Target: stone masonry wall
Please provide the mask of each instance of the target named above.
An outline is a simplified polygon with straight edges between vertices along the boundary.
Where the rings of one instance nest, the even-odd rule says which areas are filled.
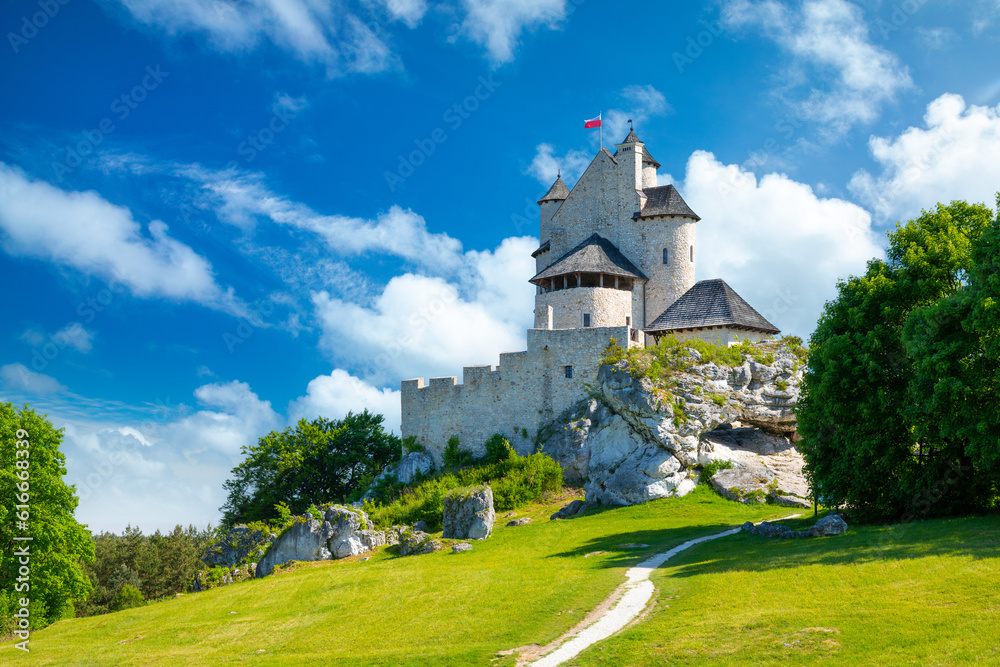
[[[754,343],[768,340],[771,335],[760,332],[732,329],[728,327],[710,327],[701,329],[683,331],[675,334],[678,339],[697,339],[716,344],[730,344],[743,341],[747,339]]]
[[[462,447],[480,455],[484,453],[483,442],[496,432],[505,434],[520,454],[531,454],[537,430],[588,394],[584,384],[594,384],[604,349],[612,337],[623,346],[628,346],[628,328],[622,327],[556,330],[530,329],[527,333],[527,351],[501,354],[499,367],[472,366],[463,368],[464,384],[457,384],[455,377],[433,378],[425,385],[423,378],[402,381],[401,390],[402,415],[401,432],[403,437],[415,436],[440,465],[447,441],[453,434],[458,436]],[[566,366],[572,367],[572,378],[566,378]]]
[[[590,327],[607,327],[626,326],[626,318],[632,318],[632,291],[611,288],[591,287],[580,287],[548,292],[536,296],[535,328],[542,329],[547,328],[547,306],[553,307],[553,329],[583,328],[583,314],[588,312],[591,316]]]

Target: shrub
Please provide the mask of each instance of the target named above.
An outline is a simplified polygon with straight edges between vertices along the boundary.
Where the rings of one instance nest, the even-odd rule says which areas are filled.
[[[517,455],[508,439],[501,434],[494,434],[485,443],[485,454],[481,462],[489,464],[507,460]]]
[[[457,435],[453,435],[448,440],[442,456],[444,467],[460,467],[472,464],[474,461],[474,456],[470,451],[460,448],[460,442]]]
[[[727,460],[714,460],[703,466],[699,475],[699,484],[709,484],[711,479],[718,471],[733,468],[732,462]]]
[[[113,612],[145,605],[146,602],[141,592],[136,588],[129,584],[124,584],[120,589],[114,600],[112,607]]]
[[[403,447],[407,453],[420,452],[426,452],[426,448],[422,443],[418,442],[415,436],[409,436],[403,440],[402,443]]]

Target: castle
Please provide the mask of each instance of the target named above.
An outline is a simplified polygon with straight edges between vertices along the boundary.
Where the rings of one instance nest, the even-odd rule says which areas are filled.
[[[484,441],[496,432],[505,434],[520,454],[532,452],[536,431],[586,396],[586,384],[594,383],[603,353],[612,338],[624,347],[646,346],[663,335],[727,342],[739,339],[762,340],[780,332],[720,279],[695,282],[697,216],[672,185],[657,185],[658,163],[632,129],[613,155],[602,147],[571,191],[559,176],[538,204],[540,208],[540,246],[532,255],[536,261],[534,327],[527,331],[527,351],[500,354],[499,366],[468,366],[463,369],[463,385],[454,377],[404,380],[401,387],[402,437],[415,436],[439,464],[447,439],[457,435],[462,447],[482,455]]]

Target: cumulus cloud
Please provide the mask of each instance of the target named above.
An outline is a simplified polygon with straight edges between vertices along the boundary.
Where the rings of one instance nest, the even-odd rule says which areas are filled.
[[[33,395],[42,394],[51,394],[65,391],[66,387],[50,376],[32,371],[20,363],[12,363],[0,367],[0,378],[8,391],[23,392]]]
[[[900,62],[896,55],[870,42],[869,27],[859,7],[845,0],[808,0],[798,8],[775,0],[728,0],[722,10],[722,24],[734,29],[759,29],[794,58],[795,62],[780,94],[788,94],[796,98],[794,106],[802,117],[825,124],[835,132],[842,132],[857,123],[870,123],[877,118],[883,105],[894,100],[897,93],[913,86],[908,70]],[[825,88],[811,88],[803,98],[797,94],[798,81],[805,77],[801,65],[811,66],[820,77],[825,76],[829,82]],[[809,76],[808,81],[816,81],[816,76]]]
[[[0,162],[0,227],[6,234],[2,241],[3,250],[13,255],[37,257],[109,280],[120,281],[139,297],[162,297],[183,301],[190,301],[235,314],[242,314],[243,307],[230,290],[224,290],[217,284],[211,264],[188,246],[170,237],[166,223],[151,221],[144,231],[128,209],[110,203],[94,192],[68,192],[41,181],[32,181],[22,171]]]
[[[524,349],[524,330],[532,324],[534,290],[527,280],[534,274],[534,263],[529,254],[537,247],[537,238],[507,238],[495,251],[467,253],[469,272],[462,280],[453,283],[439,277],[405,274],[394,277],[370,303],[361,305],[333,297],[325,291],[316,293],[313,298],[317,318],[322,329],[321,345],[335,361],[358,368],[362,379],[375,385],[398,382],[402,378],[425,376],[460,375],[464,364],[497,363],[497,352]]]
[[[252,50],[265,41],[275,44],[303,62],[324,64],[330,76],[349,72],[374,73],[393,67],[395,62],[389,48],[368,22],[353,13],[334,3],[305,0],[249,0],[235,4],[224,0],[119,0],[137,22],[172,35],[190,33],[203,34],[218,51],[239,53]],[[401,18],[416,17],[415,0],[388,0],[390,10]]]
[[[328,375],[322,375],[309,382],[305,395],[291,402],[288,408],[289,422],[295,422],[302,418],[311,420],[321,416],[331,419],[341,419],[350,411],[358,413],[366,409],[375,414],[381,414],[385,417],[384,428],[399,435],[401,414],[400,392],[389,388],[379,389],[340,369],[335,369]]]
[[[848,187],[863,202],[870,206],[881,221],[905,220],[919,214],[920,210],[959,199],[993,206],[996,192],[1000,190],[1000,107],[967,106],[963,97],[953,94],[944,94],[929,104],[924,119],[924,127],[909,127],[896,137],[872,137],[868,143],[873,156],[882,168],[875,176],[865,170],[857,171]]]
[[[543,27],[558,29],[567,15],[567,0],[461,0],[461,8],[466,14],[460,26],[460,34],[485,48],[491,61],[497,64],[509,62],[514,59],[514,52],[522,32]]]
[[[782,174],[769,174],[758,180],[754,174],[736,165],[724,165],[709,152],[697,151],[689,158],[682,190],[685,201],[703,218],[698,224],[697,279],[722,278],[763,315],[784,332],[807,337],[814,329],[825,302],[835,296],[837,279],[863,273],[870,258],[884,255],[872,226],[870,213],[855,204],[839,199],[818,197],[808,185],[793,180]]]
[[[589,165],[593,157],[587,151],[571,149],[562,156],[556,156],[554,145],[547,143],[541,143],[536,148],[536,153],[525,173],[534,177],[545,187],[550,187],[560,173],[570,187],[577,181]]]

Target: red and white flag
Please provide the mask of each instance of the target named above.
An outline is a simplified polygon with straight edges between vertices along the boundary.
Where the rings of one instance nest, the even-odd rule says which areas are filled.
[[[599,128],[602,127],[602,123],[601,114],[599,116],[585,121],[585,129]]]

